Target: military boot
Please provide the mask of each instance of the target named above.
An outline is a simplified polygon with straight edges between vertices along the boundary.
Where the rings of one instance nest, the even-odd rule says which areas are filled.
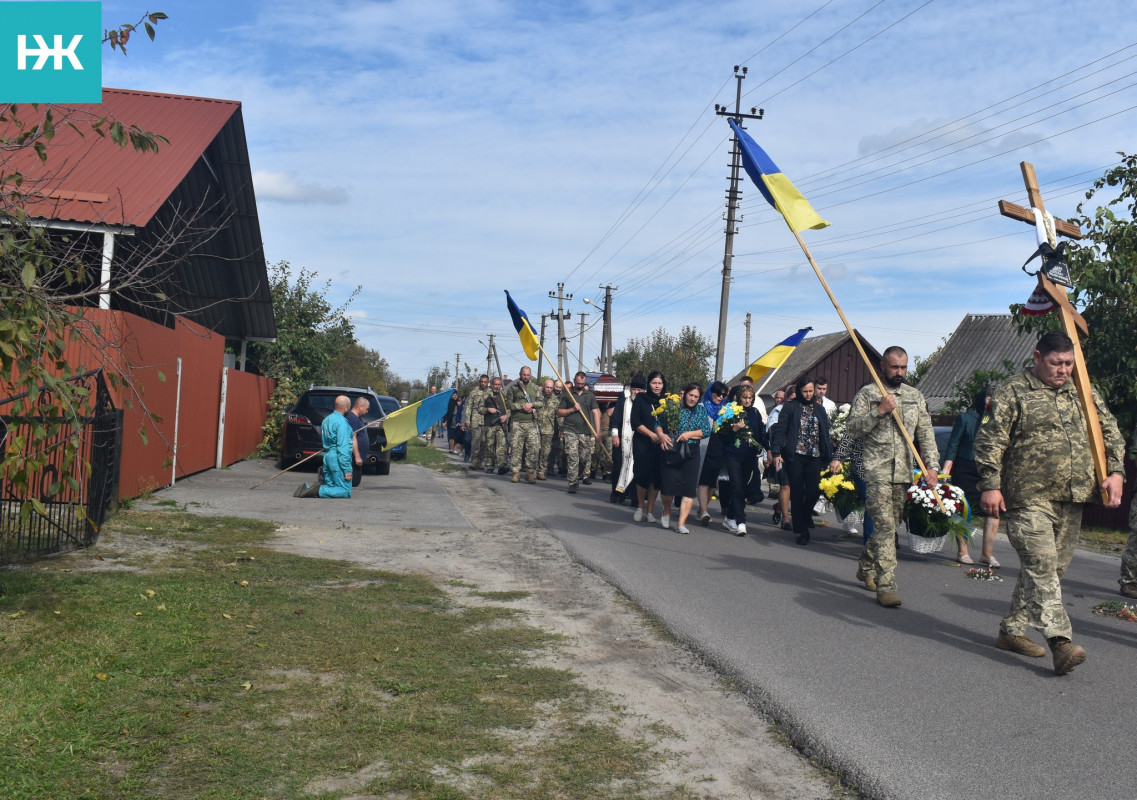
[[[511,481],[513,483],[520,483],[520,475],[519,471],[513,471]]]
[[[869,591],[875,592],[877,587],[876,585],[875,576],[858,570],[856,576],[857,580],[863,583],[865,589]]]
[[[877,594],[877,601],[881,606],[889,608],[898,607],[902,605],[901,600],[895,592],[884,591]]]
[[[527,483],[532,484],[536,483],[537,477],[535,471],[528,471],[526,474],[526,479]]]
[[[1074,645],[1070,640],[1064,637],[1052,637],[1048,639],[1053,657],[1054,671],[1056,675],[1064,675],[1069,673],[1086,660],[1087,656],[1085,649],[1078,645]]]
[[[1014,652],[1029,657],[1043,657],[1047,650],[1023,635],[1012,635],[1000,630],[995,643],[998,649]]]

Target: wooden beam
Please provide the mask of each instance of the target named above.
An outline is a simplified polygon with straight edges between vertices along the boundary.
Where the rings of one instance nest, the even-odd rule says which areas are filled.
[[[1033,225],[1035,220],[1032,210],[1001,199],[998,203],[999,210],[1002,215]],[[1058,234],[1077,241],[1083,237],[1080,227],[1064,220],[1055,219],[1055,229]]]

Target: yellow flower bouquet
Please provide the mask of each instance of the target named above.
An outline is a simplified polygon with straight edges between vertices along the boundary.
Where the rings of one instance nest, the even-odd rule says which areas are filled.
[[[657,419],[664,431],[671,435],[677,434],[680,422],[681,406],[681,398],[677,393],[672,393],[661,396],[658,406],[652,413]]]
[[[848,464],[842,464],[841,470],[836,473],[825,473],[821,479],[819,485],[823,494],[832,504],[839,518],[843,519],[852,512],[863,510],[864,503],[856,489],[852,479],[850,468]]]

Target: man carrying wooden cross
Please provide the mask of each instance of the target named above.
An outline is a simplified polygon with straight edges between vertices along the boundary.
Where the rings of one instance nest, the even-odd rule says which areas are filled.
[[[1064,675],[1086,660],[1086,649],[1072,643],[1072,627],[1062,600],[1060,581],[1070,562],[1080,534],[1083,505],[1098,491],[1086,422],[1071,375],[1074,367],[1074,342],[1064,332],[1050,332],[1041,338],[1033,355],[1034,366],[1005,381],[993,395],[991,418],[983,424],[975,441],[975,460],[980,475],[981,509],[986,516],[1005,519],[1008,538],[1020,557],[1021,566],[1008,614],[1002,620],[995,646],[1026,656],[1042,657],[1047,651],[1026,636],[1028,626],[1040,630],[1051,647],[1055,674]],[[1095,389],[1091,392],[1105,443],[1108,476],[1100,485],[1111,508],[1120,505],[1124,478],[1123,456],[1125,445],[1114,418]]]

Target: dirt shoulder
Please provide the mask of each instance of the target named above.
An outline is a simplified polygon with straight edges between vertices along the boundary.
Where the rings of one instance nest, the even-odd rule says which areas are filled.
[[[273,546],[287,552],[354,562],[367,567],[423,574],[446,586],[464,604],[484,603],[475,592],[525,591],[526,597],[508,604],[527,612],[532,623],[565,636],[567,643],[547,656],[549,665],[575,672],[586,686],[611,693],[613,708],[622,712],[630,735],[644,735],[669,755],[656,778],[663,785],[684,785],[698,798],[837,798],[826,776],[782,741],[776,730],[691,653],[658,630],[613,587],[574,560],[554,537],[482,482],[457,474],[437,473],[411,465],[396,465],[389,480],[368,477],[352,501],[293,500],[290,495],[297,481],[287,476],[252,492],[248,487],[272,474],[270,462],[252,461],[193,477],[153,496],[149,503],[173,501],[193,512],[282,520]]]

